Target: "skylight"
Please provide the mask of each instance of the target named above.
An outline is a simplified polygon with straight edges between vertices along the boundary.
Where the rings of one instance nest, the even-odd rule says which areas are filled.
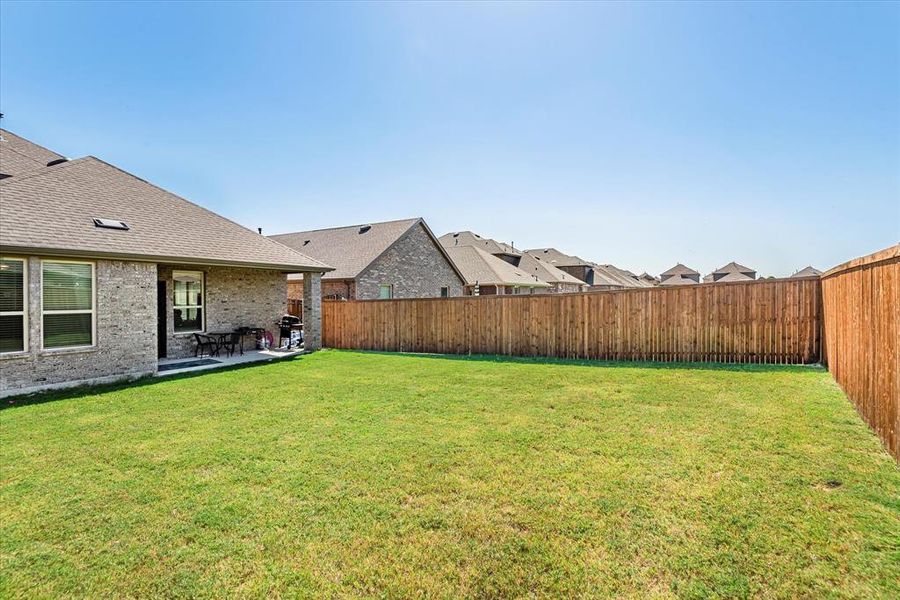
[[[92,218],[95,227],[102,228],[121,230],[129,230],[130,228],[125,222],[118,220],[102,218]]]

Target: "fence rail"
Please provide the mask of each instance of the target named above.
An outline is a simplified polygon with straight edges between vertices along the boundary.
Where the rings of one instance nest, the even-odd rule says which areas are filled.
[[[900,346],[900,263],[900,244],[882,251],[835,267],[822,276],[825,339],[825,360],[831,373],[853,403],[862,417],[881,438],[887,448],[896,459],[900,460]]]
[[[491,296],[438,299],[409,299],[323,302],[323,344],[328,347],[376,350],[466,354],[493,354],[594,359],[794,364],[819,362],[821,344],[821,292],[818,278],[807,278],[571,294],[515,296]]]

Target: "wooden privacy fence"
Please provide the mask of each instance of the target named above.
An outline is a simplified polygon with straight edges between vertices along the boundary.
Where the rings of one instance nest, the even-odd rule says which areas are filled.
[[[822,277],[825,334],[825,360],[832,375],[854,404],[862,417],[881,438],[893,456],[900,461],[900,245],[832,268]]]
[[[818,362],[821,344],[821,296],[818,278],[806,278],[604,292],[515,296],[490,296],[437,299],[408,299],[323,302],[323,345],[334,348],[461,354],[492,354],[593,359],[797,364]]]

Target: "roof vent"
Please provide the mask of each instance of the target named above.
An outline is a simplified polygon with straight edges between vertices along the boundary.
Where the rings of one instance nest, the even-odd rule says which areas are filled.
[[[48,162],[46,164],[47,167],[53,166],[67,162],[68,162],[68,158],[61,158],[59,159],[55,159]]]
[[[302,245],[305,246],[309,244],[310,242],[310,240],[308,239],[306,240],[304,240]]]
[[[458,231],[457,233],[453,233],[452,237],[457,238],[458,238],[459,234]]]
[[[371,225],[364,225],[359,227],[359,229],[358,233],[361,234],[367,233],[371,228]]]
[[[125,222],[117,220],[101,218],[92,218],[95,227],[102,228],[121,230],[129,230],[130,228]]]

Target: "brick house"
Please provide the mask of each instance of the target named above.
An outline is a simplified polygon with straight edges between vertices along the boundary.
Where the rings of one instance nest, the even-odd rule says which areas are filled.
[[[542,280],[475,246],[450,246],[445,248],[448,253],[464,275],[466,280],[465,295],[488,295],[529,294],[547,292],[551,286]]]
[[[533,288],[534,293],[554,293],[579,292],[586,288],[585,282],[558,268],[542,257],[526,253],[516,250],[512,244],[508,244],[484,237],[471,231],[450,232],[439,238],[441,244],[448,248],[470,246],[487,253],[548,284],[548,286]],[[465,255],[469,260],[473,260],[477,263],[485,262],[472,256]]]
[[[159,357],[175,358],[194,355],[194,332],[229,331],[239,327],[271,327],[284,313],[288,273],[306,273],[304,326],[308,350],[320,347],[320,276],[331,268],[92,156],[71,160],[0,129],[0,256],[0,396],[46,388],[135,377],[157,373]]]
[[[274,235],[270,238],[336,268],[322,277],[322,295],[327,299],[367,299],[452,297],[463,295],[464,278],[422,218],[409,219]],[[290,275],[288,286],[288,297],[292,300],[300,300],[304,275]]]

